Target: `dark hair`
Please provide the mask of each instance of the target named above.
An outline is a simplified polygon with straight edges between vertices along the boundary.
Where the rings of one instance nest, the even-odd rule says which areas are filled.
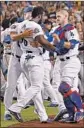
[[[38,6],[39,7],[34,7],[33,11],[32,12],[32,17],[34,18],[38,16],[39,15],[43,14],[44,10],[42,7]]]
[[[44,21],[44,24],[51,24],[52,26],[52,22],[47,19]]]

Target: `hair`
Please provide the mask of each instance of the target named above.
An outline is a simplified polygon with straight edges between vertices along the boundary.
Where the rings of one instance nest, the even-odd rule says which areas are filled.
[[[44,21],[44,24],[51,24],[52,26],[52,22],[47,19]]]
[[[42,15],[44,11],[44,9],[40,6],[36,7],[35,6],[32,12],[32,17],[35,18],[39,15]]]
[[[59,10],[55,13],[60,13],[67,16],[68,18],[69,16],[69,14],[67,10],[65,9],[61,9],[63,10]]]

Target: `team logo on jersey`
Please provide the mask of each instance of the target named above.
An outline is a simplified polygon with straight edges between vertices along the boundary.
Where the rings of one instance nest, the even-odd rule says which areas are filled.
[[[22,29],[26,29],[26,24],[24,24],[22,28]]]
[[[39,33],[40,32],[38,28],[35,28],[34,31],[34,33]]]

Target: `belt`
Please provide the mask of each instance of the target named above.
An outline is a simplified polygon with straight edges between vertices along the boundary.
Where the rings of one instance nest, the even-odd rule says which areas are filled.
[[[6,53],[4,54],[11,55],[11,53],[10,53]]]
[[[14,56],[17,58],[18,58],[19,62],[21,57],[21,56],[16,55],[13,53],[10,54]]]
[[[32,51],[26,51],[26,53],[35,53]],[[42,55],[42,53],[39,53],[39,55]]]
[[[70,59],[70,57],[65,57],[67,58],[60,58],[61,61],[65,61]]]

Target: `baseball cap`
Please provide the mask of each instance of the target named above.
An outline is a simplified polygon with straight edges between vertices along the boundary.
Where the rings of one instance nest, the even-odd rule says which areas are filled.
[[[49,18],[56,18],[56,13],[54,12],[50,13],[49,14]]]
[[[33,7],[28,7],[24,8],[24,13],[31,12],[33,9]]]

